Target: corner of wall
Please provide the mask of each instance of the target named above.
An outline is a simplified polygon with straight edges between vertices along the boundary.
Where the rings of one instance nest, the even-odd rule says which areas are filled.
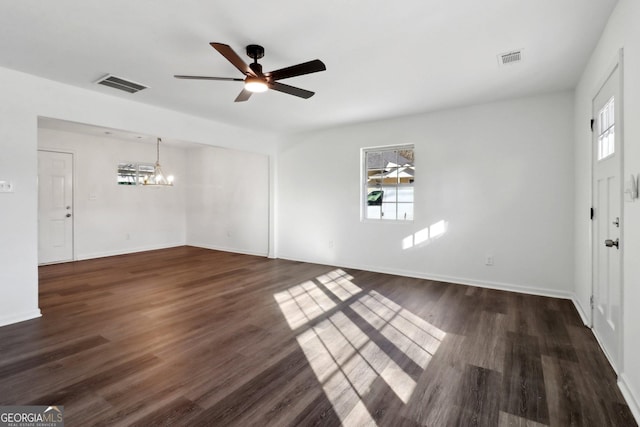
[[[32,311],[12,314],[13,315],[0,317],[0,327],[12,324],[34,319],[42,316],[40,309],[37,309]]]
[[[571,299],[582,321],[585,326],[590,326],[591,323],[590,318],[591,316],[586,313],[588,313],[587,309],[586,311],[580,302],[580,301],[575,294],[573,295],[572,295]]]

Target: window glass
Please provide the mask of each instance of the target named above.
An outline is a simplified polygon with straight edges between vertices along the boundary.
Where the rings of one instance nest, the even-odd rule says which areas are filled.
[[[117,185],[141,185],[153,176],[154,170],[154,165],[149,163],[119,163],[117,169]]]
[[[415,170],[413,146],[393,146],[363,149],[363,207],[363,219],[400,220],[413,220],[414,188],[414,174]]]
[[[117,183],[120,185],[136,185],[136,178],[137,176],[136,165],[131,163],[121,163],[118,165],[117,176]]]
[[[615,152],[615,104],[613,96],[598,113],[598,122],[597,159],[602,160],[614,154]]]

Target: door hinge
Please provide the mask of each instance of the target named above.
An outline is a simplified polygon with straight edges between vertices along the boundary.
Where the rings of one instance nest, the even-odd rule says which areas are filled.
[[[590,220],[593,220],[595,215],[595,212],[593,207],[591,207],[590,210]]]
[[[590,303],[592,309],[594,306],[594,297],[592,294],[590,298]]]
[[[590,127],[592,133],[594,129],[594,125],[595,121],[596,120],[592,119],[590,121]]]

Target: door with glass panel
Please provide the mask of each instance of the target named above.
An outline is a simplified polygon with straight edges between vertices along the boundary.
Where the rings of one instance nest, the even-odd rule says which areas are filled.
[[[592,227],[593,285],[592,308],[593,330],[615,370],[620,367],[622,330],[622,272],[621,268],[622,250],[622,186],[621,182],[622,166],[620,80],[619,64],[610,75],[593,100],[594,121],[593,126],[593,178],[592,189],[594,210]]]

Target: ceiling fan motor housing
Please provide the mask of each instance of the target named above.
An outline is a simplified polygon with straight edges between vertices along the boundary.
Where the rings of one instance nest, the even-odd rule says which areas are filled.
[[[262,65],[256,62],[252,63],[250,63],[249,66],[252,71],[259,76],[262,75]]]

